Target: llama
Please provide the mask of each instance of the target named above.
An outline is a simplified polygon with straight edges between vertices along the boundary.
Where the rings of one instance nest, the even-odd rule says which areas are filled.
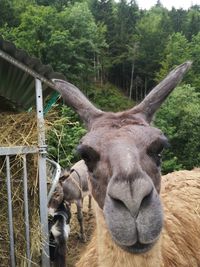
[[[78,263],[74,266],[79,267],[85,267],[89,265],[91,267],[153,267],[200,267],[200,201],[200,170],[194,170],[192,171],[179,171],[162,177],[162,181],[161,198],[163,203],[165,216],[164,221],[164,226],[160,238],[151,250],[143,254],[131,254],[121,249],[112,241],[102,213],[99,207],[96,207],[97,224],[97,228],[94,233],[92,239]]]
[[[67,241],[70,231],[69,223],[70,223],[71,214],[70,209],[67,204],[62,201],[57,208],[53,216],[54,217],[49,217],[48,221],[49,231],[49,243],[50,259],[53,264],[53,266],[58,267],[66,267],[66,259]]]
[[[75,203],[77,207],[77,217],[80,227],[80,240],[85,243],[86,239],[83,223],[83,214],[82,210],[83,204],[83,200],[85,196],[89,196],[89,201],[88,208],[91,209],[91,196],[90,191],[88,185],[89,175],[87,167],[84,161],[80,160],[71,167],[70,171],[65,170],[65,169],[61,171],[61,176],[55,190],[54,194],[49,203],[49,213],[54,214],[55,209],[58,207],[63,200],[67,202],[70,206],[72,204],[70,203]]]
[[[73,85],[65,81],[54,79],[54,89],[60,92],[66,104],[72,107],[79,115],[89,130],[81,140],[77,149],[87,166],[90,173],[90,184],[93,197],[96,203],[96,214],[97,228],[93,238],[85,254],[80,260],[76,267],[84,267],[89,265],[93,267],[117,267],[122,266],[126,267],[135,266],[133,267],[190,266],[195,267],[200,266],[200,217],[197,211],[199,203],[200,179],[193,179],[181,178],[176,181],[169,179],[163,181],[165,190],[161,192],[161,175],[160,171],[162,150],[168,146],[168,140],[160,130],[150,125],[156,112],[167,97],[180,81],[191,66],[191,62],[186,62],[169,73],[167,77],[148,94],[143,101],[131,109],[118,113],[105,112],[97,108]]]

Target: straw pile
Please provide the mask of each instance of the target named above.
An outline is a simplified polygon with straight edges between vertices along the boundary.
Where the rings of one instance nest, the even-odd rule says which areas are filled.
[[[13,219],[15,246],[16,266],[27,266],[26,257],[26,248],[24,216],[23,187],[23,162],[21,156],[10,156],[11,178],[12,204],[13,214]],[[14,114],[0,114],[0,146],[5,146],[9,147],[14,146],[20,146],[37,145],[37,125],[35,112],[30,113]],[[30,229],[31,247],[31,251],[32,261],[31,266],[39,266],[40,260],[40,252],[41,244],[40,239],[39,216],[38,186],[37,163],[37,155],[27,155],[28,177],[28,186],[29,208]],[[0,245],[1,249],[0,252],[1,266],[6,267],[10,266],[9,257],[10,253],[9,248],[8,212],[6,178],[6,166],[5,157],[1,156],[0,159],[0,208],[1,206],[0,219],[1,223],[0,228]]]
[[[36,145],[37,143],[37,125],[36,116],[34,112],[33,113],[31,112],[32,113],[11,114],[1,113],[0,116],[0,145],[3,146],[8,146],[27,145]]]
[[[13,214],[13,221],[15,245],[16,266],[27,266],[24,216],[23,185],[23,160],[21,156],[10,156],[11,178],[12,204]],[[27,146],[37,146],[38,142],[36,112],[34,111],[29,113],[12,114],[2,113],[0,115],[0,147]],[[32,258],[31,266],[40,266],[41,243],[40,236],[39,202],[38,174],[37,155],[27,155],[28,188],[29,208],[30,231],[31,247],[31,260]],[[6,267],[10,266],[9,236],[8,221],[8,205],[6,179],[6,163],[5,156],[0,156],[0,208],[1,206],[0,219],[1,222],[0,227],[0,267]],[[58,119],[57,111],[52,111],[48,116],[46,123],[46,130],[47,130],[54,126],[54,122]]]

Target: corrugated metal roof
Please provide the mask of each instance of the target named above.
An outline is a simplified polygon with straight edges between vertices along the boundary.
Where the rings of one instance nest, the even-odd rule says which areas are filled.
[[[30,107],[35,106],[35,78],[39,78],[43,83],[43,97],[44,99],[53,92],[53,85],[50,80],[50,79],[54,78],[67,79],[60,73],[55,72],[50,65],[43,65],[39,59],[32,57],[26,52],[15,47],[15,45],[10,42],[6,41],[0,36],[0,111],[14,111],[28,110]]]

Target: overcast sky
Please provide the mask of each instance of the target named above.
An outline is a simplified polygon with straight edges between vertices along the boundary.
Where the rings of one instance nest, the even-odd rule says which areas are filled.
[[[199,6],[200,4],[200,0],[161,0],[162,5],[170,10],[172,7],[173,5],[176,8],[180,8],[187,9],[192,5],[198,4]],[[144,9],[148,9],[154,5],[156,4],[157,0],[136,0],[140,8]]]

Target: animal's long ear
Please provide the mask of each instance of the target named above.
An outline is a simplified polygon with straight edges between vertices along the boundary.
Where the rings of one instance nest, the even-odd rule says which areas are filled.
[[[142,115],[143,118],[149,123],[150,123],[152,119],[155,112],[156,112],[167,97],[182,79],[185,73],[188,71],[191,66],[192,62],[188,61],[177,67],[168,74],[165,79],[160,82],[145,98],[142,102],[133,108],[128,111],[129,115],[131,113],[136,113]]]
[[[103,114],[103,110],[102,112],[101,110],[96,108],[83,94],[79,89],[70,83],[66,81],[57,79],[52,79],[56,86],[53,88],[56,90],[61,94],[66,104],[73,108],[79,115],[88,128],[90,128],[90,125],[93,120]]]

